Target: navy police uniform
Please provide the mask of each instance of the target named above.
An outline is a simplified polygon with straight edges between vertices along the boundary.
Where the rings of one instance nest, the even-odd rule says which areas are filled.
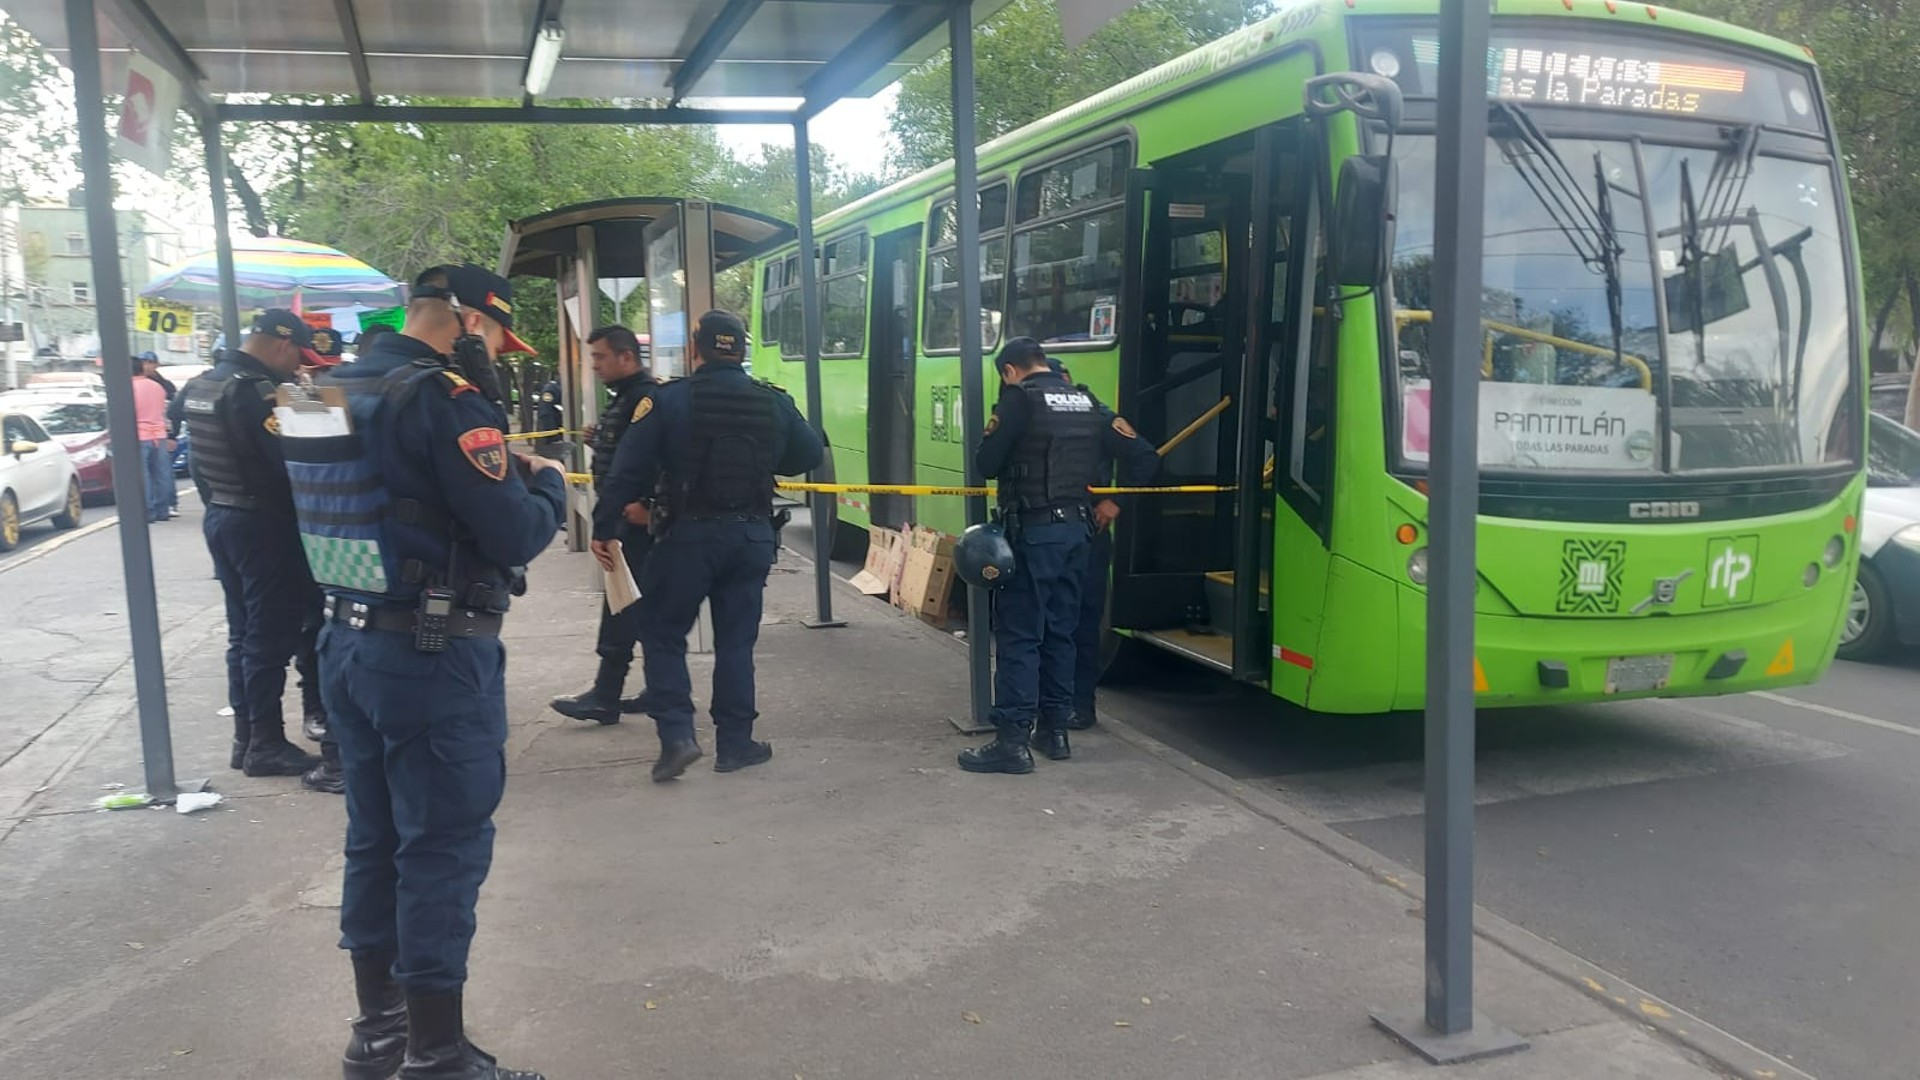
[[[822,441],[785,393],[751,379],[740,366],[746,350],[746,330],[736,315],[715,311],[701,317],[693,340],[702,364],[691,376],[662,385],[636,410],[595,508],[595,540],[616,538],[623,506],[653,496],[656,542],[641,574],[641,627],[647,711],[656,721],[663,752],[653,771],[656,781],[676,777],[702,755],[694,733],[694,709],[686,660],[686,639],[704,600],[711,604],[715,658],[711,710],[716,727],[716,771],[730,771],[767,760],[772,748],[751,738],[756,717],[753,654],[761,619],[764,585],[777,551],[771,510],[775,475],[801,474],[817,466],[825,451]]]
[[[564,423],[562,408],[562,389],[558,381],[550,380],[542,386],[537,396],[535,409],[536,429],[540,431],[558,431]],[[543,444],[560,440],[561,436],[550,436],[540,440]]]
[[[246,350],[222,353],[214,368],[190,381],[178,396],[180,412],[193,444],[189,470],[206,507],[202,531],[224,596],[228,629],[227,666],[229,706],[233,709],[234,731],[230,766],[251,776],[301,775],[318,761],[286,740],[282,702],[288,664],[302,646],[315,596],[295,522],[294,506],[283,467],[273,400],[282,376]],[[304,322],[287,310],[270,310],[258,317],[248,341],[270,349],[298,348],[310,358],[311,334]]]
[[[640,630],[640,604],[636,603],[617,613],[602,605],[596,648],[599,664],[594,684],[587,692],[570,698],[556,698],[551,704],[554,709],[572,718],[608,724],[617,723],[622,712],[641,712],[644,704],[640,697],[625,700],[621,697],[632,664]],[[612,396],[593,428],[591,468],[596,495],[603,495],[622,437],[659,384],[644,370],[607,384]],[[637,583],[653,542],[648,529],[625,520],[624,513],[617,524],[615,538],[621,542],[622,554]]]
[[[347,829],[340,944],[353,958],[361,1009],[346,1058],[370,1075],[392,1075],[396,1038],[405,1049],[404,1077],[531,1077],[483,1063],[464,1036],[460,1009],[479,891],[491,865],[495,812],[506,782],[505,650],[498,636],[522,567],[547,548],[562,522],[565,482],[557,470],[525,471],[509,454],[493,405],[431,345],[403,333],[384,334],[357,360],[315,380],[319,388],[345,391],[353,431],[286,439],[288,468],[310,563],[328,598],[320,649],[325,699],[346,779]],[[510,297],[506,280],[469,266],[428,271],[414,298],[455,295],[461,307],[509,323]]]
[[[1028,739],[1057,761],[1070,756],[1067,734],[1075,696],[1075,638],[1092,529],[1091,498],[1087,490],[1103,451],[1118,455],[1125,436],[1105,415],[1094,398],[1045,366],[1043,349],[1032,337],[1009,340],[995,361],[998,369],[1032,370],[1016,384],[1005,384],[974,461],[982,475],[997,480],[1001,516],[1016,555],[1013,575],[996,594],[995,627],[996,662],[994,704],[990,717],[999,735],[992,743],[961,753],[960,766],[968,771],[1026,773],[1033,768]]]
[[[1073,717],[1067,727],[1076,730],[1091,728],[1096,722],[1095,692],[1101,669],[1101,648],[1113,550],[1113,528],[1096,526],[1089,546],[1089,557],[1081,579],[1079,619],[1074,637],[1075,655]],[[1152,482],[1161,462],[1154,444],[1138,436],[1132,425],[1094,397],[1095,409],[1112,433],[1104,435],[1091,486],[1102,487],[1116,483],[1121,486],[1144,486]],[[1057,361],[1051,361],[1056,371],[1070,381],[1072,375]],[[1128,496],[1106,496],[1125,510]],[[1093,396],[1085,384],[1077,384],[1076,388]]]

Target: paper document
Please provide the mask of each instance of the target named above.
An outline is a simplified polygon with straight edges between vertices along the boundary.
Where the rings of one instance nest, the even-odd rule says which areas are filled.
[[[640,593],[630,567],[624,557],[621,542],[615,540],[610,542],[617,569],[604,572],[606,601],[610,612],[617,614],[623,611],[639,599]]]

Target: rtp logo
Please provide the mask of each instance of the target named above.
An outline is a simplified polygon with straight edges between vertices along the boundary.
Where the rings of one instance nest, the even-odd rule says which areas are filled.
[[[1757,535],[1710,539],[1707,555],[1708,570],[1702,603],[1702,607],[1711,607],[1746,604],[1753,600],[1758,543]]]

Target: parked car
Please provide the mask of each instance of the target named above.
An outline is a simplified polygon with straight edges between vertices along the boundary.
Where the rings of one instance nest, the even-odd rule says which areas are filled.
[[[1870,409],[1875,413],[1904,424],[1906,408],[1912,377],[1910,373],[1882,373],[1873,376],[1870,385]]]
[[[33,418],[46,432],[65,447],[79,476],[84,500],[95,503],[110,503],[113,499],[113,475],[106,405],[103,401],[83,400],[62,400],[56,396],[32,394],[12,403],[18,411]]]
[[[1838,655],[1851,661],[1881,658],[1899,645],[1920,644],[1920,434],[1877,412],[1870,416],[1868,445],[1869,475],[1859,527],[1861,551],[1860,567],[1842,631]]]
[[[176,446],[172,460],[173,473],[177,477],[188,477],[190,473],[190,435],[184,423],[176,441]]]
[[[24,385],[28,388],[53,388],[86,387],[98,390],[104,387],[102,375],[91,372],[66,372],[42,372],[29,374]]]
[[[19,543],[25,526],[48,520],[58,529],[73,529],[81,523],[83,508],[81,482],[65,447],[49,435],[34,418],[23,412],[0,410],[0,552],[14,549]]]

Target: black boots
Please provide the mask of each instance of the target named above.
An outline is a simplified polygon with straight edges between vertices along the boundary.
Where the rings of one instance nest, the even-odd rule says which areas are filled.
[[[307,706],[303,712],[302,731],[307,739],[315,743],[325,743],[328,737],[327,718],[324,709],[316,706]]]
[[[546,1080],[540,1073],[500,1067],[492,1057],[468,1042],[464,1034],[462,993],[456,991],[448,993],[407,993],[406,998],[409,1028],[404,1061],[398,1073],[400,1080]]]
[[[1070,730],[1087,730],[1092,728],[1098,723],[1094,704],[1089,702],[1083,705],[1076,705],[1073,714],[1066,723],[1066,727]]]
[[[727,773],[765,763],[773,758],[773,749],[768,742],[750,740],[740,746],[719,746],[716,751],[714,771],[718,773]]]
[[[958,757],[959,766],[965,771],[983,773],[1027,774],[1033,772],[1034,764],[1028,745],[1029,729],[1024,723],[1002,724],[994,740],[982,746],[961,751]]]
[[[550,704],[555,711],[570,718],[607,725],[620,723],[623,704],[619,697],[628,668],[602,659],[593,685],[590,689],[575,696],[554,698]]]
[[[252,725],[250,739],[242,764],[243,773],[249,777],[286,776],[301,776],[319,764],[319,758],[296,747],[286,739],[283,729],[279,723],[267,724],[256,722]]]
[[[343,1056],[343,1080],[390,1080],[403,1063],[408,1045],[408,1014],[406,998],[401,988],[391,979],[391,958],[353,960],[356,996],[360,1013],[351,1022],[350,1040]]]
[[[251,737],[250,723],[236,712],[233,720],[234,730],[230,759],[230,768],[237,771],[243,769],[245,757]]]
[[[344,773],[340,763],[338,745],[332,742],[322,742],[320,764],[302,776],[301,780],[303,788],[320,793],[335,794],[345,794]]]
[[[1067,727],[1062,727],[1038,728],[1032,735],[1031,744],[1032,749],[1043,753],[1050,761],[1064,761],[1070,759],[1071,751]]]
[[[652,768],[651,777],[657,783],[679,778],[689,766],[705,755],[695,739],[681,739],[663,740],[660,757]]]

